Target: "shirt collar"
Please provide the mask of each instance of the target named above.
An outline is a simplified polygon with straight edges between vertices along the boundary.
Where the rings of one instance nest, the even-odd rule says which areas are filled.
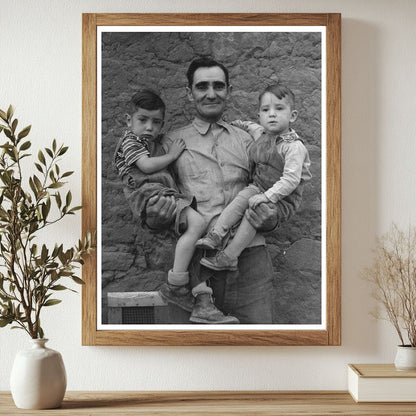
[[[195,117],[192,124],[201,135],[205,135],[207,134],[212,123],[209,123],[197,117]],[[228,131],[230,133],[230,129],[229,124],[222,120],[220,120],[215,123]]]
[[[290,128],[288,132],[284,134],[273,136],[274,137],[278,140],[281,140],[287,142],[292,142],[299,139],[299,137],[295,130],[291,128]],[[264,130],[263,133],[263,134],[267,134]]]

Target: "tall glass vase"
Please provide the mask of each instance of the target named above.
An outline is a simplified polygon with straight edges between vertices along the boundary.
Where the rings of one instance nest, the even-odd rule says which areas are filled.
[[[31,339],[31,348],[17,353],[12,369],[10,381],[11,392],[16,406],[23,409],[47,409],[59,407],[61,405],[66,389],[66,373],[62,357],[60,353],[45,346],[47,339]]]

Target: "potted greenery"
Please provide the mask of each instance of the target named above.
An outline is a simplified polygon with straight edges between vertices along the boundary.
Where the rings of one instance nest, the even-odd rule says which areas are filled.
[[[406,231],[399,229],[397,225],[393,224],[388,232],[378,239],[375,251],[375,256],[372,267],[368,268],[364,271],[364,276],[372,285],[374,289],[373,296],[382,306],[382,310],[375,314],[376,318],[387,319],[394,327],[400,340],[395,360],[395,365],[398,370],[416,370],[416,228],[410,226]]]
[[[30,156],[28,152],[32,144],[26,138],[30,131],[30,125],[17,132],[18,119],[13,117],[14,110],[11,105],[7,111],[0,110],[0,133],[5,139],[0,146],[0,327],[9,326],[24,330],[32,339],[32,349],[17,354],[11,376],[11,389],[16,405],[23,408],[45,408],[58,407],[63,399],[66,387],[66,377],[62,359],[59,353],[45,347],[44,329],[41,324],[41,313],[44,308],[56,305],[62,301],[53,296],[63,290],[73,290],[61,283],[65,279],[69,279],[78,284],[84,283],[76,274],[77,269],[83,264],[83,257],[93,249],[91,233],[73,247],[65,250],[62,244],[56,244],[51,248],[40,242],[39,233],[54,225],[68,215],[73,215],[82,207],[71,206],[72,198],[71,192],[61,193],[66,179],[74,172],[68,171],[62,172],[58,164],[60,157],[64,155],[68,148],[53,141],[51,147],[39,151],[33,166],[36,173],[23,177],[22,160]]]

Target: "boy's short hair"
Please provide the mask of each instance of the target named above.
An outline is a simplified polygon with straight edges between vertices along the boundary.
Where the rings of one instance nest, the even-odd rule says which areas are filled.
[[[143,89],[135,93],[131,98],[128,104],[128,108],[127,109],[130,115],[137,111],[139,108],[151,111],[154,110],[162,110],[163,116],[165,113],[166,105],[157,93],[149,89]]]
[[[229,85],[229,73],[227,69],[224,65],[209,57],[201,57],[193,60],[189,66],[186,74],[189,88],[192,88],[194,74],[198,68],[206,68],[217,67],[221,68],[225,75],[226,82],[227,88]]]
[[[291,109],[294,109],[295,105],[295,96],[291,89],[288,87],[280,83],[276,83],[278,84],[273,84],[265,88],[259,97],[259,105],[260,105],[262,98],[266,93],[270,93],[276,96],[280,100],[284,98],[284,97],[288,97],[289,102]]]

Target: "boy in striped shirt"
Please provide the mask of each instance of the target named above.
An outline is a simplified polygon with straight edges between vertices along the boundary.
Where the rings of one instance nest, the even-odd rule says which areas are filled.
[[[124,185],[124,192],[135,217],[140,217],[143,225],[145,220],[146,205],[149,199],[156,195],[172,196],[176,201],[176,219],[174,228],[179,238],[177,242],[173,267],[168,273],[168,280],[160,290],[160,294],[165,300],[191,312],[194,304],[194,300],[188,287],[189,279],[188,267],[195,250],[195,244],[205,231],[206,225],[201,215],[195,210],[196,202],[194,198],[189,198],[179,193],[171,175],[166,168],[179,157],[185,149],[185,142],[181,139],[175,140],[166,151],[160,143],[160,133],[164,122],[165,104],[157,94],[150,90],[141,90],[132,97],[129,110],[126,119],[128,129],[118,143],[114,157],[115,165]]]

